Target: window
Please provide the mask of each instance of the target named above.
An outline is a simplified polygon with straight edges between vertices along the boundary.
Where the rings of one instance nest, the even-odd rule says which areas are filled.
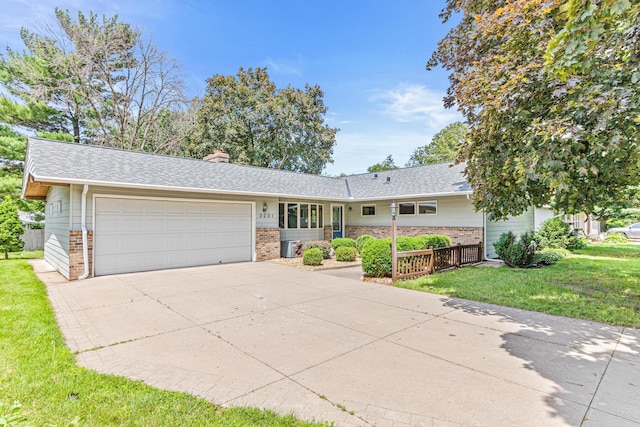
[[[309,228],[309,205],[307,204],[300,204],[300,228]]]
[[[399,211],[398,211],[400,215],[415,215],[415,203],[399,203]]]
[[[375,216],[376,214],[376,205],[361,205],[361,215],[364,216]]]
[[[284,203],[279,203],[279,228],[285,228],[285,207]]]
[[[435,215],[437,212],[437,202],[435,201],[427,201],[423,202],[418,202],[418,214],[421,215]]]
[[[565,215],[565,217],[564,221],[568,223],[572,229],[580,229],[582,226],[582,222],[580,219],[580,215],[578,214],[574,214],[570,215]]]
[[[290,203],[287,205],[288,219],[287,224],[287,228],[298,228],[298,204],[294,203]]]
[[[317,205],[311,203],[310,208],[310,227],[313,228],[317,228],[318,219],[317,216]]]
[[[304,229],[313,228],[311,229],[323,228],[323,205],[303,203],[279,203],[279,227],[282,229]]]

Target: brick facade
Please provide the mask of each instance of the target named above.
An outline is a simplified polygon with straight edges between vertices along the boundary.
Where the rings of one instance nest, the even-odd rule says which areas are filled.
[[[332,226],[325,226],[324,229],[324,240],[331,241],[333,237],[333,231]]]
[[[256,261],[262,261],[279,258],[280,256],[280,228],[256,228]]]
[[[416,236],[424,234],[441,234],[449,236],[454,244],[475,244],[483,241],[483,227],[441,227],[419,226],[397,226],[397,236]],[[346,237],[355,239],[361,235],[368,234],[378,238],[385,238],[391,236],[391,226],[346,226]]]
[[[69,232],[69,280],[77,280],[84,272],[83,246],[82,239],[82,232],[79,230],[73,230]],[[89,273],[88,277],[92,277],[93,247],[93,231],[87,231],[88,261]]]

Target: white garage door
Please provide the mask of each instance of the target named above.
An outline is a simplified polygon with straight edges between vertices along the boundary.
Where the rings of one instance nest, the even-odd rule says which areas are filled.
[[[120,273],[235,262],[252,260],[252,205],[245,203],[196,202],[165,200],[114,198],[95,198],[96,207],[94,234],[94,272],[96,276]]]

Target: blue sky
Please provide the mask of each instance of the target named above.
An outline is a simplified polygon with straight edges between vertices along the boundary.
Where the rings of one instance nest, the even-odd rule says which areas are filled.
[[[217,74],[234,75],[240,67],[267,67],[271,79],[280,87],[290,86],[301,88],[307,83],[321,86],[328,109],[326,120],[329,125],[340,128],[334,150],[334,164],[327,165],[325,172],[332,175],[366,172],[366,168],[391,154],[398,166],[404,165],[414,149],[428,143],[433,135],[448,124],[462,119],[457,111],[443,109],[442,100],[448,85],[447,74],[442,70],[425,71],[425,64],[439,41],[452,24],[443,25],[437,17],[446,0],[323,0],[272,1],[224,0],[203,1],[185,0],[104,0],[92,1],[70,0],[4,0],[0,17],[0,43],[18,49],[22,47],[18,30],[23,26],[33,30],[53,22],[53,10],[55,6],[75,12],[79,10],[109,15],[118,14],[121,19],[138,27],[161,49],[166,51],[181,63],[189,96],[203,94],[208,77]]]

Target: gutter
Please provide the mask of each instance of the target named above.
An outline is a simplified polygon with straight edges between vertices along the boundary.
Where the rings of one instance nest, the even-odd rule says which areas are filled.
[[[82,280],[86,279],[89,275],[88,248],[86,222],[86,213],[87,193],[89,188],[89,184],[84,184],[81,199],[81,231],[82,235],[83,255],[83,274],[77,278],[78,280]]]
[[[39,176],[31,175],[35,182],[46,183],[50,185],[63,184],[71,184],[100,186],[148,190],[173,191],[185,191],[191,193],[214,194],[219,194],[254,197],[257,195],[264,197],[301,198],[341,202],[358,201],[369,201],[388,200],[402,198],[436,197],[455,196],[467,196],[472,194],[472,191],[445,192],[424,194],[423,193],[415,194],[387,195],[376,197],[356,198],[351,195],[334,197],[332,196],[320,196],[308,194],[274,193],[264,192],[198,188],[190,187],[171,186],[151,184],[134,184],[121,182],[77,179],[62,179],[53,177]],[[351,193],[350,186],[347,191]]]

